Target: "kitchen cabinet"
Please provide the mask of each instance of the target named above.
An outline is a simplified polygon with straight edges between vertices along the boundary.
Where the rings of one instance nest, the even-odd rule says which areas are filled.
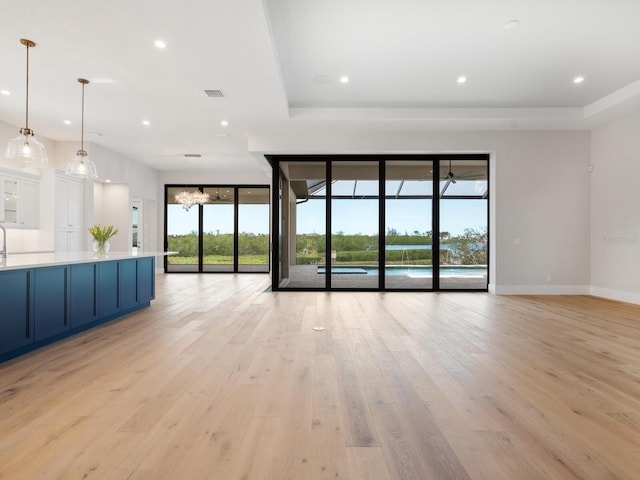
[[[83,236],[82,231],[78,229],[56,229],[55,244],[56,251],[61,252],[78,252],[83,250],[82,240]]]
[[[120,262],[120,291],[121,307],[124,311],[130,309],[140,304],[147,304],[154,298],[155,276],[155,262],[153,257],[146,257],[136,259],[124,260]]]
[[[120,262],[120,270],[121,280],[120,284],[121,290],[120,294],[121,300],[121,307],[126,310],[131,308],[137,305],[139,301],[138,278],[138,259],[132,259],[130,260],[124,260]]]
[[[3,312],[0,319],[0,354],[14,350],[34,342],[34,319],[32,313],[34,309],[34,298],[33,294],[34,288],[34,269],[29,269],[0,272],[0,305]]]
[[[34,303],[35,341],[39,341],[68,330],[70,325],[68,308],[69,300],[69,265],[35,268]]]
[[[70,327],[75,328],[98,320],[98,298],[97,294],[98,284],[98,269],[99,267],[97,263],[70,264]]]
[[[148,306],[155,295],[155,254],[141,257],[125,255],[111,259],[95,259],[91,253],[83,253],[34,255],[32,264],[26,256],[11,257],[0,265],[0,305],[2,309],[0,316],[0,362],[83,330],[111,320]]]
[[[39,228],[40,188],[39,181],[35,178],[31,178],[2,174],[0,172],[0,223],[9,228],[16,228],[35,229]]]
[[[57,252],[75,252],[85,250],[83,243],[83,202],[84,186],[81,181],[66,177],[61,177],[57,176],[55,180],[55,216],[56,238],[55,247]]]
[[[116,314],[120,311],[120,261],[110,261],[108,262],[101,262],[98,267],[98,284],[99,292],[98,296],[99,300],[99,313],[100,317],[104,317]]]
[[[144,304],[148,303],[155,298],[155,257],[145,257],[137,259],[138,265],[138,281],[139,303]]]

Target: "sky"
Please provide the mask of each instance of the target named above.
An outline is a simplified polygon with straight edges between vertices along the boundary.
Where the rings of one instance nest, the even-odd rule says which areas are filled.
[[[351,199],[339,201],[334,200],[332,211],[332,229],[334,233],[341,231],[347,234],[377,234],[378,224],[378,209],[376,200],[368,200]],[[431,200],[424,200],[401,199],[387,201],[386,208],[386,229],[394,228],[399,234],[407,233],[411,234],[416,230],[421,233],[431,230]],[[447,231],[452,235],[462,234],[466,228],[483,229],[487,226],[487,201],[471,200],[443,200],[440,205],[441,231]],[[300,210],[297,220],[297,232],[302,233],[324,233],[324,202],[310,201],[298,206]],[[336,208],[337,202],[341,202],[344,207]]]
[[[345,234],[377,234],[378,221],[377,200],[349,199],[347,200],[334,200],[332,227],[334,233],[341,231]],[[440,205],[441,231],[447,231],[453,236],[463,233],[465,228],[483,230],[487,225],[487,200],[442,200]],[[415,200],[411,199],[387,200],[387,228],[393,228],[400,234],[407,233],[411,234],[416,230],[422,233],[431,230],[431,201],[427,199]],[[325,233],[325,217],[324,200],[311,200],[298,205],[297,233]],[[239,231],[260,234],[269,234],[269,205],[261,205],[241,204],[239,215]],[[233,233],[233,205],[205,205],[204,214],[204,232]],[[170,235],[187,234],[198,229],[198,209],[194,207],[187,211],[176,205],[169,205],[168,230]]]

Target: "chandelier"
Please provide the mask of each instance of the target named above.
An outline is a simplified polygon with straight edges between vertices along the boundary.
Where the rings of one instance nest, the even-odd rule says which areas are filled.
[[[190,191],[184,190],[179,193],[175,195],[175,199],[178,204],[181,204],[183,209],[187,211],[193,206],[197,204],[201,205],[210,201],[210,194],[198,190]]]
[[[42,165],[47,163],[47,155],[43,144],[35,138],[33,130],[29,128],[29,49],[37,46],[33,41],[26,39],[20,39],[20,43],[26,47],[26,102],[25,127],[20,129],[19,135],[8,142],[5,152],[5,158],[9,160],[21,160],[24,167],[33,163]]]

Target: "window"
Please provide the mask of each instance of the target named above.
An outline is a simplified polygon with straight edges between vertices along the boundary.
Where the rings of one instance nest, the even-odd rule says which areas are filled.
[[[466,155],[313,156],[274,156],[270,158],[280,195],[273,221],[279,233],[275,254],[278,261],[273,276],[275,289],[321,289],[442,290],[447,289],[486,290],[488,285],[488,207],[489,191],[487,154]]]
[[[166,185],[165,190],[166,221],[165,226],[166,250],[179,253],[165,257],[165,272],[269,272],[269,188],[265,186],[195,185],[184,186]],[[189,191],[198,190],[209,194],[210,200],[202,205],[195,205],[187,209],[176,202],[175,195],[185,189]]]

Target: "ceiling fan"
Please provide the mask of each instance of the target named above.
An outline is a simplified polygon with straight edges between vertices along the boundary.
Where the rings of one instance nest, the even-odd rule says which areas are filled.
[[[452,171],[451,159],[450,161],[449,159],[449,171],[446,176],[445,179],[447,181],[454,184],[456,183],[455,175]]]
[[[443,197],[448,187],[452,184],[456,184],[458,180],[486,180],[486,172],[482,170],[478,170],[478,167],[472,167],[467,165],[466,168],[463,165],[464,173],[456,175],[452,170],[452,163],[449,159],[449,170],[447,174],[441,180],[445,182],[441,189],[440,193],[440,197]]]
[[[456,183],[456,179],[455,175],[452,171],[451,159],[450,161],[449,159],[449,171],[445,177],[444,176],[445,183],[442,188],[440,192],[440,198],[442,198],[450,184],[455,184]]]

